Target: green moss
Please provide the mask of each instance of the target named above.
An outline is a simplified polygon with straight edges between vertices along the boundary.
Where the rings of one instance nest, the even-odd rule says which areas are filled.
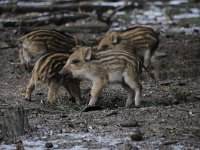
[[[199,26],[200,24],[200,17],[196,17],[198,18],[184,18],[179,20],[178,23],[179,26],[184,26],[191,25],[195,25]]]

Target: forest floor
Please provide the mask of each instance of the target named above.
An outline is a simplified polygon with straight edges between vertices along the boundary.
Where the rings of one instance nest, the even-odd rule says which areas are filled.
[[[82,102],[81,106],[78,106],[69,100],[65,93],[61,90],[59,97],[59,101],[53,104],[47,104],[47,88],[42,85],[38,85],[35,92],[32,95],[32,102],[25,101],[24,96],[24,91],[32,74],[19,65],[19,51],[20,45],[17,40],[23,33],[20,28],[0,28],[0,109],[0,125],[2,122],[2,116],[4,111],[9,107],[18,105],[23,106],[27,113],[30,126],[30,129],[25,136],[20,137],[23,143],[25,149],[42,149],[53,146],[53,149],[123,149],[127,150],[134,149],[174,149],[178,150],[187,149],[200,149],[200,33],[199,29],[190,34],[183,32],[176,32],[172,31],[166,32],[160,32],[160,43],[152,60],[152,64],[154,68],[153,72],[157,80],[155,81],[145,76],[142,82],[143,88],[141,104],[140,109],[133,106],[129,108],[124,107],[127,95],[120,85],[108,85],[99,98],[98,103],[103,109],[94,111],[83,112],[90,98],[90,92],[91,84],[85,81],[81,82]],[[92,34],[76,33],[82,39],[88,41],[94,37],[97,37],[96,44],[103,34]],[[1,142],[0,149],[15,149],[17,144],[6,145],[3,140]],[[0,140],[2,132],[0,129]]]
[[[32,102],[25,101],[23,95],[23,89],[26,87],[31,76],[31,73],[26,71],[18,65],[14,64],[19,62],[18,54],[19,48],[13,41],[17,41],[17,35],[14,34],[15,30],[11,29],[5,29],[1,31],[1,38],[0,63],[0,107],[2,111],[13,105],[21,105],[27,110],[29,121],[32,131],[26,135],[26,139],[34,141],[41,140],[44,146],[46,142],[52,142],[56,148],[71,148],[77,146],[82,146],[82,148],[119,148],[133,145],[143,149],[166,148],[174,147],[185,148],[200,148],[200,77],[199,79],[200,70],[199,66],[200,62],[200,54],[199,50],[200,44],[200,35],[195,35],[173,34],[160,37],[161,41],[157,52],[162,52],[162,57],[155,57],[153,62],[155,70],[154,71],[157,75],[156,82],[152,80],[143,80],[143,88],[142,99],[140,108],[125,108],[126,92],[118,85],[107,86],[103,93],[99,99],[98,104],[104,108],[102,110],[87,112],[82,111],[87,104],[90,97],[90,84],[84,81],[81,85],[82,95],[82,105],[78,106],[72,102],[68,100],[67,96],[60,92],[59,101],[53,105],[46,103],[47,97],[47,89],[43,86],[38,85],[32,97]],[[132,140],[131,136],[138,133],[139,131],[143,139],[138,141]],[[31,143],[26,140],[24,145],[30,148]],[[61,143],[58,139],[64,139]],[[66,133],[63,135],[58,136],[61,133]]]

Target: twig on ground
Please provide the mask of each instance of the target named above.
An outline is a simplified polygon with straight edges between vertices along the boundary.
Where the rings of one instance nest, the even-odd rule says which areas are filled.
[[[101,118],[101,119],[107,117],[118,114],[119,111],[117,110],[116,112],[115,110],[107,114],[102,117]]]

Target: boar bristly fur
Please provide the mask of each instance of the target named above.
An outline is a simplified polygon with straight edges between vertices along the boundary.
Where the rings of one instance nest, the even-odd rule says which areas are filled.
[[[89,47],[77,47],[75,51],[69,58],[66,64],[63,68],[60,73],[63,74],[71,72],[72,77],[76,78],[90,80],[93,85],[91,91],[91,98],[88,105],[95,105],[97,101],[98,97],[102,91],[108,83],[121,83],[123,87],[128,91],[128,97],[126,101],[126,106],[130,106],[133,101],[132,101],[134,94],[135,90],[135,106],[139,106],[140,102],[140,98],[142,90],[142,86],[140,80],[141,64],[137,57],[125,51],[110,50],[104,51],[99,51],[95,52]]]
[[[35,88],[35,87],[38,82],[46,84],[48,87],[48,101],[51,103],[55,101],[57,99],[58,95],[59,94],[57,94],[60,87],[63,86],[72,98],[74,98],[77,104],[80,104],[81,93],[80,92],[80,83],[79,79],[65,79],[61,74],[60,76],[59,72],[65,64],[68,58],[69,58],[69,54],[55,53],[54,54],[50,53],[49,53],[40,58],[36,63],[32,71],[32,76],[30,80],[29,84],[27,87],[25,98],[27,100],[31,101],[31,94]]]
[[[159,44],[159,40],[158,35],[152,28],[148,27],[136,26],[137,27],[130,28],[126,30],[122,31],[109,31],[106,33],[105,34],[99,43],[98,48],[98,50],[104,50],[108,49],[119,50],[124,50],[137,55],[143,60],[144,60],[144,66],[149,67],[151,58],[154,52],[157,48]]]
[[[40,57],[45,54],[54,52],[54,53],[58,52],[71,54],[72,53],[71,49],[76,46],[79,45],[84,45],[84,42],[77,38],[72,36],[72,35],[62,33],[56,30],[35,30],[37,31],[33,31],[19,38],[19,41],[22,42],[22,47],[19,52],[19,56],[20,58],[21,64],[26,66],[28,69],[31,65],[33,56],[35,57],[40,56]]]

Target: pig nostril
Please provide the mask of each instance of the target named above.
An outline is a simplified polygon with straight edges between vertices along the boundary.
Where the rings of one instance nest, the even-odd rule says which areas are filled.
[[[66,71],[62,70],[58,72],[61,76],[66,77],[70,77],[71,76],[71,72],[70,71]]]
[[[61,75],[65,74],[64,73],[63,70],[60,70],[58,73]]]

